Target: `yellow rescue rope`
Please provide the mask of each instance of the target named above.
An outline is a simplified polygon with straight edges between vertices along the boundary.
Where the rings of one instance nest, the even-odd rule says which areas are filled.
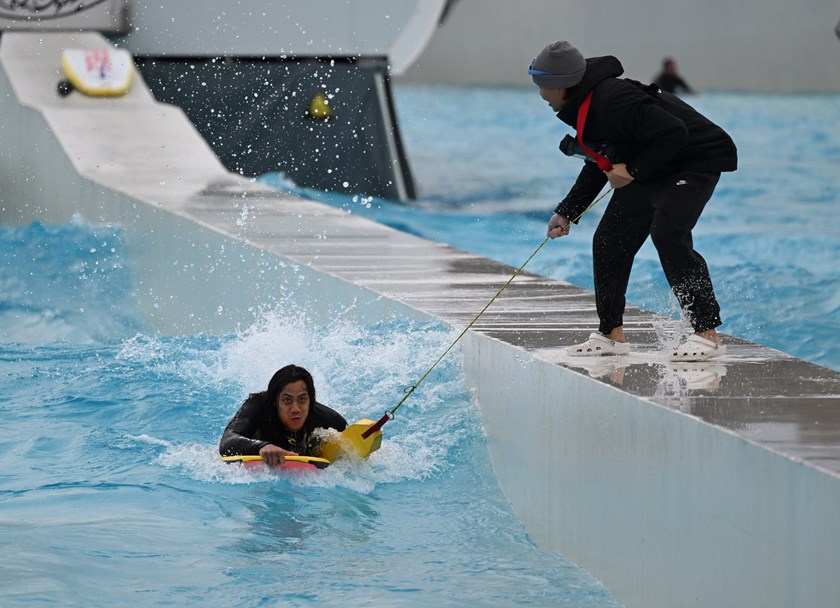
[[[388,420],[393,419],[396,412],[399,408],[443,359],[501,294],[521,272],[524,268],[552,238],[546,237],[542,243],[538,246],[482,309],[467,325],[457,337],[416,383],[407,389],[403,398],[374,424],[362,434],[362,438],[366,438],[380,429]],[[610,187],[594,201],[569,224],[575,223],[596,204],[611,192],[614,188]]]

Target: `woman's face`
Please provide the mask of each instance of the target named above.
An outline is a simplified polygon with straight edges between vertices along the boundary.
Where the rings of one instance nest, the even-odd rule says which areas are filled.
[[[281,390],[278,396],[277,408],[279,418],[282,424],[290,430],[295,432],[301,429],[308,416],[310,405],[310,401],[306,384],[302,379],[285,385]]]
[[[540,88],[540,96],[549,104],[553,111],[558,112],[562,109],[566,101],[566,90],[562,89]]]

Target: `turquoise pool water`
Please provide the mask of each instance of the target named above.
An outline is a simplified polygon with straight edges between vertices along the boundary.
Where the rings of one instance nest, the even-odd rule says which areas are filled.
[[[403,389],[416,381],[453,338],[447,326],[390,321],[369,327],[338,322],[328,327],[310,326],[288,306],[235,335],[156,336],[134,304],[131,267],[119,229],[76,223],[63,226],[0,227],[2,302],[0,332],[2,375],[0,461],[0,606],[125,606],[190,605],[213,606],[487,606],[510,605],[608,607],[616,605],[597,581],[559,555],[536,550],[497,485],[475,405],[464,388],[457,355],[444,360],[387,427],[383,447],[364,463],[338,463],[314,476],[255,473],[218,461],[217,445],[222,429],[249,391],[262,390],[277,366],[293,360],[314,372],[320,400],[339,408],[349,420],[379,416],[401,398]]]
[[[390,320],[369,327],[339,320],[328,327],[312,326],[292,311],[274,312],[237,334],[157,336],[135,304],[132,265],[118,227],[94,226],[83,219],[63,226],[0,227],[0,426],[0,606],[238,605],[243,606],[616,606],[606,589],[560,555],[537,550],[496,485],[476,406],[465,389],[456,352],[443,362],[386,427],[384,446],[365,463],[338,463],[319,475],[287,476],[249,472],[217,462],[216,446],[221,430],[248,392],[262,389],[278,366],[293,360],[313,371],[321,400],[340,409],[348,419],[377,416],[393,405],[452,341],[449,327]],[[725,177],[697,232],[697,245],[710,263],[725,313],[725,331],[840,370],[840,352],[832,338],[840,327],[840,284],[835,265],[840,247],[840,180],[831,161],[840,150],[839,97],[773,97],[708,94],[695,103],[733,133],[741,151],[741,171]],[[578,163],[561,157],[556,146],[565,131],[532,90],[398,86],[398,112],[422,198],[411,207],[351,194],[304,193],[405,230],[517,265],[542,241],[546,217],[575,175]],[[598,209],[569,238],[552,242],[528,269],[590,287],[589,244]],[[675,314],[653,251],[645,247],[634,270],[629,300],[647,308]],[[301,191],[278,176],[266,176],[264,183]]]

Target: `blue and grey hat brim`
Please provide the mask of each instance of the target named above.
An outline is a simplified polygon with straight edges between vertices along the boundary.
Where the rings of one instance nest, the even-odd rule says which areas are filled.
[[[532,73],[531,76],[534,83],[541,88],[563,89],[567,89],[575,86],[581,82],[585,72],[585,68],[572,74],[562,75],[536,74]]]

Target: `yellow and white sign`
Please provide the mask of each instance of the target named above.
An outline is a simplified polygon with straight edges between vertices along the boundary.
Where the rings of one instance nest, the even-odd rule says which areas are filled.
[[[110,48],[105,47],[88,49],[67,49],[62,52],[62,65],[66,76],[73,88],[85,94],[93,96],[118,96],[123,95],[129,90],[133,78],[134,66],[131,55],[127,50]]]

